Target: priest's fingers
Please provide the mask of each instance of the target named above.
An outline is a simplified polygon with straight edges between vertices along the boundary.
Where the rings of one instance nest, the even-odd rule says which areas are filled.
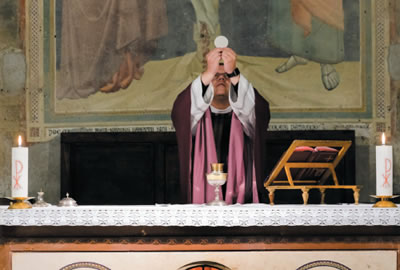
[[[212,50],[207,54],[206,58],[207,56],[207,63],[210,60],[215,60],[219,61],[221,59],[222,55],[222,49],[220,48],[216,48]]]
[[[221,59],[221,50],[219,49],[213,49],[208,53],[206,57],[207,61],[207,72],[209,72],[213,74],[214,75],[217,73],[220,59]]]
[[[224,48],[223,53],[222,51],[222,56],[223,60],[225,58],[227,59],[236,61],[236,53],[232,50],[229,48]]]
[[[208,85],[214,77],[215,75],[218,71],[219,66],[219,62],[221,58],[221,49],[213,49],[206,55],[207,65],[206,71],[202,73],[201,78],[202,81],[204,85]]]
[[[229,54],[235,55],[236,57],[236,54],[234,50],[228,47],[224,48],[223,47],[223,52]]]
[[[228,48],[225,48],[223,49],[222,58],[224,62],[224,69],[226,73],[232,73],[233,71],[236,67],[236,54],[232,49]]]

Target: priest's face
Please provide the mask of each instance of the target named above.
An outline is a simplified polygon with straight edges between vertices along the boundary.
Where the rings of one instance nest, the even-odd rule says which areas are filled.
[[[212,81],[212,82],[214,89],[214,97],[217,98],[228,97],[229,90],[230,86],[230,80],[227,76],[224,70],[224,66],[220,65],[218,69],[218,71],[215,75]]]

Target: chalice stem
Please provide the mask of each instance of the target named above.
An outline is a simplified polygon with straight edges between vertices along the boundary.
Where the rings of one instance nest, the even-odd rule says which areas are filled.
[[[219,186],[217,185],[215,189],[215,200],[218,201],[220,200],[219,195]]]

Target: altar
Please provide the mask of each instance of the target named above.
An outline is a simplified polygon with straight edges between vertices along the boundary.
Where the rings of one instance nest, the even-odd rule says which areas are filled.
[[[355,226],[400,226],[400,208],[373,208],[371,204],[363,204],[357,205],[351,204],[329,205],[280,205],[252,204],[221,206],[166,204],[157,205],[129,206],[93,206],[59,207],[55,206],[45,207],[35,207],[31,209],[17,210],[8,210],[6,206],[0,206],[0,225],[21,227],[28,226],[52,226],[56,227],[65,226],[122,226],[169,227],[173,226],[182,227],[244,227],[320,226],[336,226],[340,227]]]
[[[228,268],[216,267],[211,269],[250,269],[245,262],[249,258],[254,258],[254,269],[294,269],[307,264],[311,267],[316,262],[329,262],[331,266],[340,264],[349,267],[335,269],[364,269],[357,267],[370,265],[372,269],[399,269],[400,237],[400,208],[374,208],[372,204],[296,205],[282,205],[254,204],[223,206],[163,204],[136,206],[119,206],[35,207],[31,209],[9,210],[7,206],[0,206],[0,231],[1,235],[0,260],[1,269],[22,269],[27,266],[27,262],[46,259],[42,267],[28,269],[77,269],[63,267],[89,261],[96,265],[92,269],[134,269],[120,267],[120,262],[128,260],[130,266],[140,266],[132,262],[138,255],[148,257],[150,265],[145,266],[140,262],[141,269],[158,269],[157,260],[151,259],[154,254],[164,256],[166,260],[172,260],[171,264],[162,269],[196,269],[191,267],[179,268],[171,265],[183,265],[205,260],[224,265]],[[279,265],[279,267],[264,268],[268,257],[268,265]]]

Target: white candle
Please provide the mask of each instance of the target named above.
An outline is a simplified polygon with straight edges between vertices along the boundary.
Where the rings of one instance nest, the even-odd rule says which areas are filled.
[[[28,148],[21,146],[22,142],[21,136],[18,137],[18,147],[12,147],[12,167],[11,192],[11,196],[14,198],[20,197],[24,197],[24,198],[28,197]]]
[[[383,132],[382,137],[382,145],[376,147],[376,196],[393,196],[393,168],[392,164],[393,159],[392,150],[392,146],[388,145],[385,145],[385,136]]]

